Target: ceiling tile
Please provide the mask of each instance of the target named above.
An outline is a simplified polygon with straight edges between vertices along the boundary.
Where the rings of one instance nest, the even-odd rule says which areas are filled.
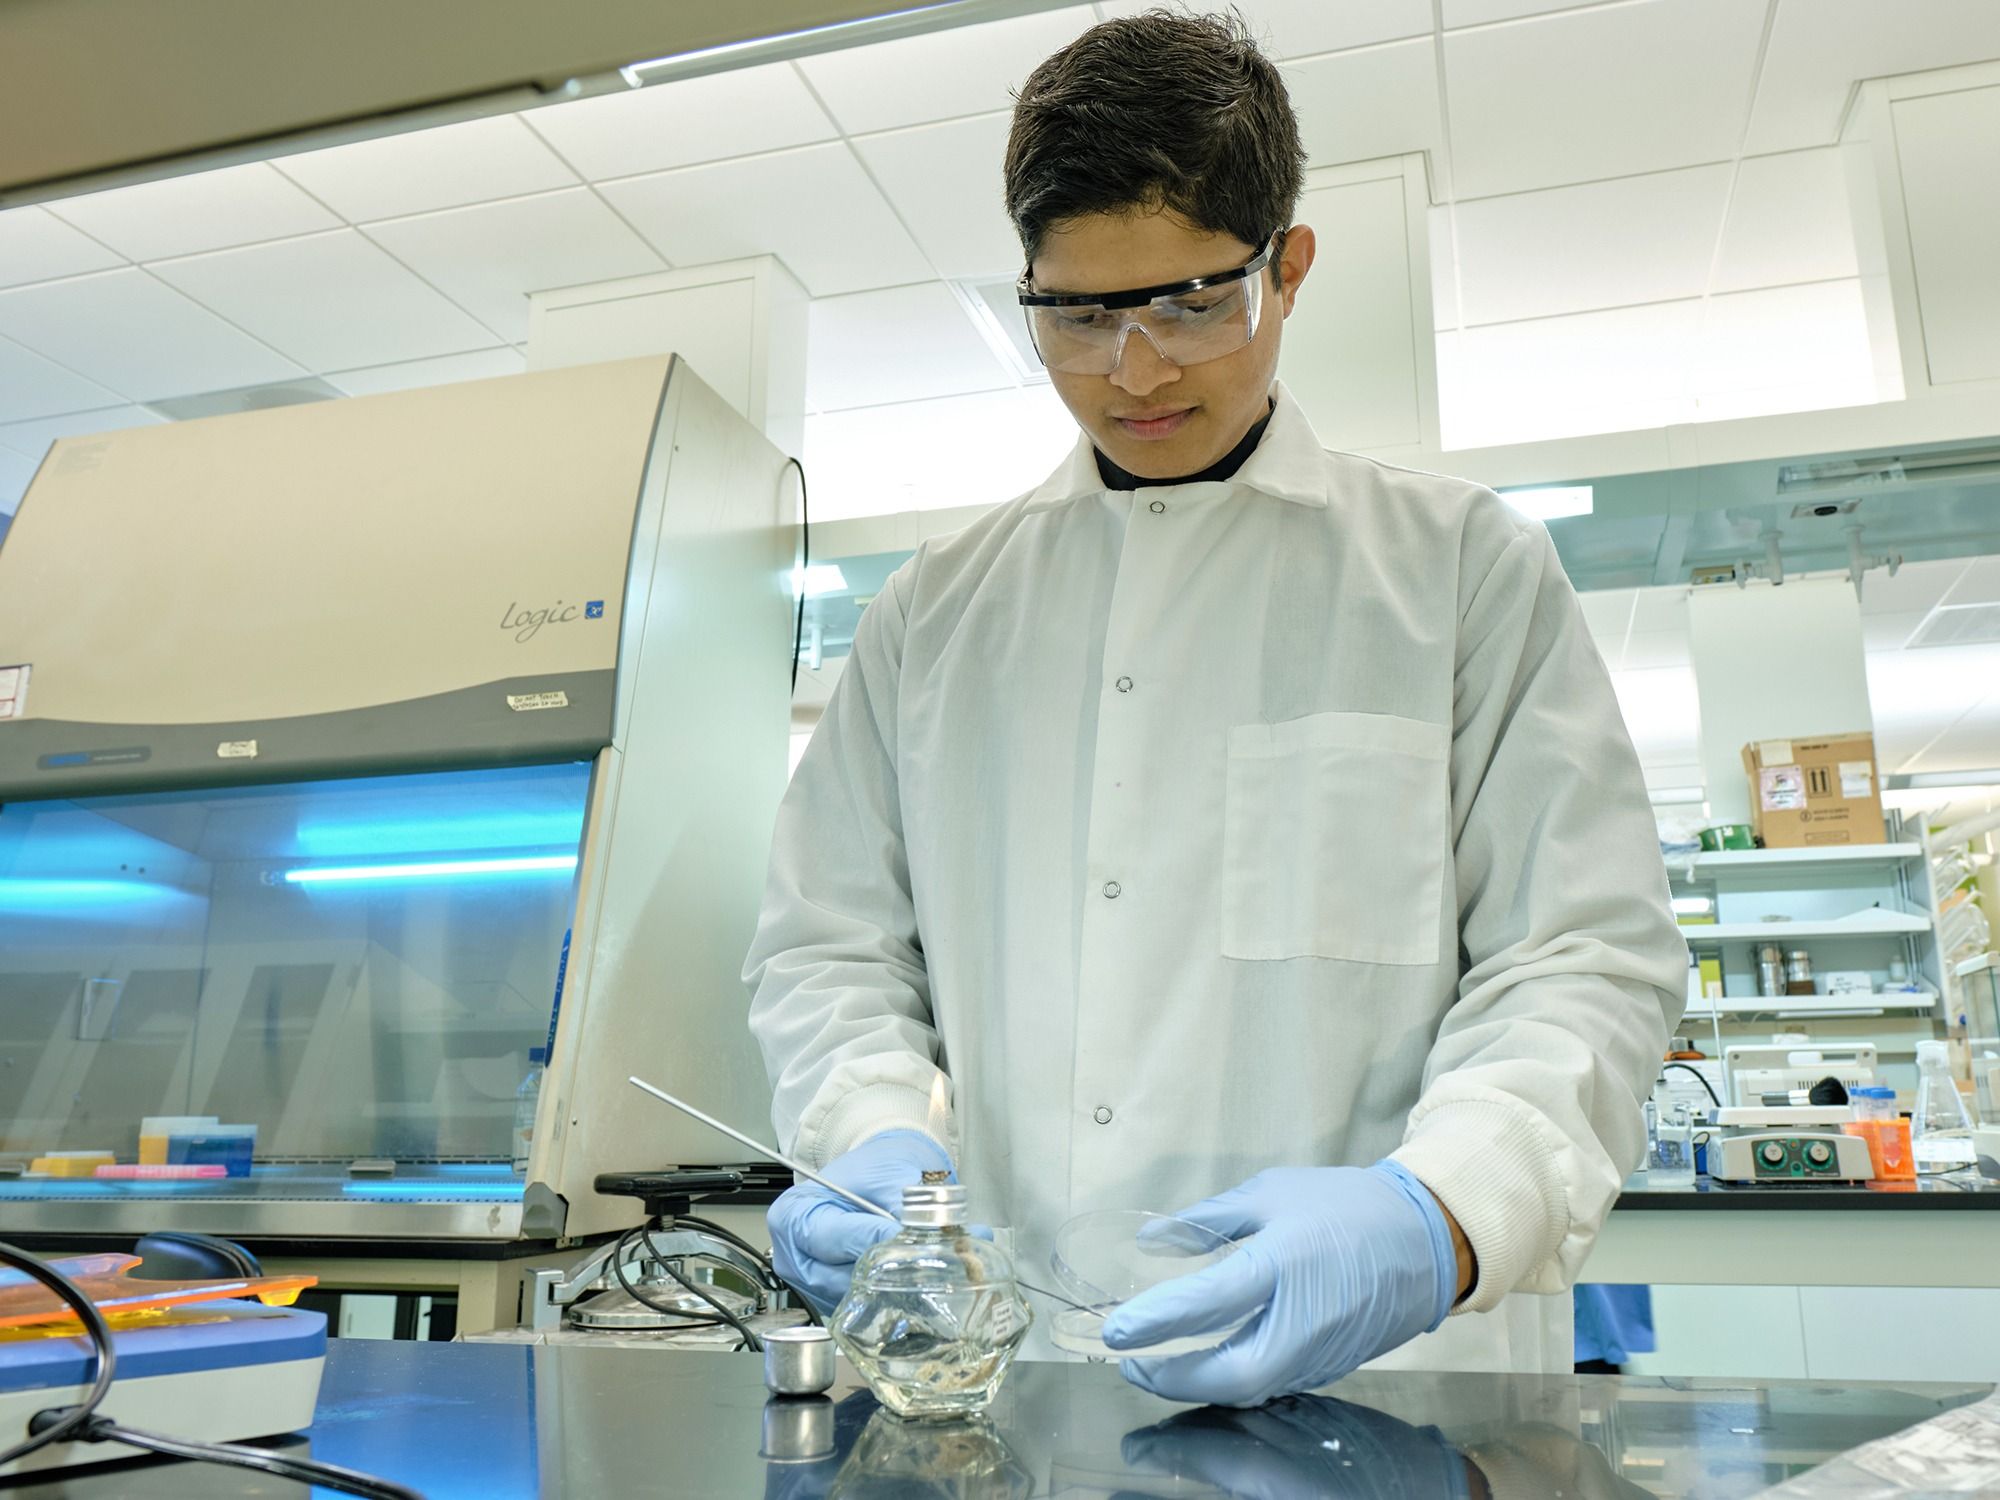
[[[1022,249],[1003,204],[1002,169],[1010,116],[1004,113],[857,138],[852,144],[940,274],[952,279],[1019,274]]]
[[[1628,636],[1621,665],[1623,670],[1643,670],[1690,665],[1690,640],[1685,632],[1635,630]]]
[[[1090,7],[1077,7],[944,30],[807,57],[796,64],[847,134],[864,133],[1012,107],[1011,93],[1039,63],[1096,23]]]
[[[1682,586],[1669,586],[1636,590],[1632,627],[1635,634],[1678,633],[1685,636],[1689,630],[1688,588]]]
[[[1706,285],[1728,190],[1729,166],[1718,165],[1461,203],[1456,208],[1463,318],[1470,325],[1701,296]]]
[[[0,337],[0,420],[13,422],[73,411],[105,407],[119,402],[119,394],[72,373],[6,337]]]
[[[1939,602],[1954,606],[2000,602],[2000,557],[1982,556],[1973,559]],[[1996,688],[2000,688],[2000,682],[1996,682]]]
[[[1926,611],[1864,613],[1861,620],[1864,651],[1872,652],[1901,650],[1927,617]],[[1876,579],[1872,574],[1868,581],[1869,588],[1864,591],[1864,605]]]
[[[1685,386],[1697,302],[1657,304],[1446,332],[1438,336],[1440,417],[1445,449],[1482,447],[1596,433],[1657,428],[1688,420],[1692,413]]]
[[[815,297],[934,279],[933,270],[846,145],[837,143],[611,182],[599,190],[673,265],[688,266],[765,254],[776,254]]]
[[[1841,154],[1836,147],[1743,159],[1730,205],[1713,291],[1730,291],[1857,276],[1858,265]]]
[[[811,304],[808,346],[807,401],[814,410],[825,411],[1012,387],[1016,383],[974,328],[953,294],[940,282],[816,300]]]
[[[279,159],[273,165],[352,223],[391,217],[571,186],[578,180],[535,133],[509,115],[399,134]]]
[[[790,63],[780,63],[736,70],[530,110],[519,116],[586,179],[594,181],[809,144],[833,138],[839,133]]]
[[[1433,206],[1427,210],[1428,253],[1431,272],[1434,326],[1441,329],[1456,326],[1459,314],[1452,212],[1450,206]]]
[[[1989,0],[1924,0],[1920,8],[1882,4],[1880,0],[1780,0],[1745,148],[1751,155],[1834,144],[1855,81],[2000,57],[2000,6]]]
[[[125,263],[122,257],[35,205],[0,213],[0,288],[105,269]]]
[[[1927,613],[1950,592],[1967,571],[1969,564],[1962,558],[1907,563],[1893,578],[1881,571],[1871,572],[1867,578],[1861,606],[1863,616],[1904,612]]]
[[[345,229],[331,233],[164,262],[153,268],[162,278],[315,371],[355,368],[491,346],[502,341],[356,231]]]
[[[1430,320],[1440,328],[1456,328],[1458,324],[1458,263],[1452,223],[1452,208],[1447,204],[1426,210],[1430,235]]]
[[[106,432],[162,423],[163,419],[143,406],[129,404],[109,408],[69,413],[60,416],[24,422],[0,424],[0,445],[37,462],[43,457],[49,445],[58,438]]]
[[[1984,770],[2000,764],[2000,707],[1983,704],[1971,709],[1925,750],[1919,768],[1925,773]],[[1968,664],[1968,670],[2000,671],[2000,657],[1989,656],[1978,668]]]
[[[1442,0],[1442,23],[1446,30],[1513,20],[1598,3],[1603,0]]]
[[[1373,159],[1409,151],[1438,151],[1443,144],[1434,51],[1428,38],[1286,64],[1282,68],[1300,123],[1301,136],[1311,165],[1322,166]]]
[[[588,188],[577,188],[371,224],[364,232],[425,280],[458,303],[508,342],[524,342],[528,336],[528,293],[662,270],[662,259]]]
[[[1651,763],[1698,760],[1699,703],[1695,675],[1689,666],[1617,671],[1613,676],[1613,686],[1627,729],[1642,760]]]
[[[527,369],[524,355],[515,348],[497,348],[328,374],[327,382],[352,397],[517,374]]]
[[[1725,160],[1737,155],[1765,8],[1736,0],[1643,0],[1637,3],[1551,14],[1513,24],[1447,34],[1444,41],[1456,191],[1461,200]]]
[[[252,164],[184,175],[60,201],[49,206],[51,212],[136,261],[145,261],[303,234],[338,226],[340,220],[267,164]]]
[[[92,395],[28,412],[0,395],[0,415],[25,417],[116,404],[118,397],[140,401],[282,380],[302,373],[298,366],[142,270],[123,269],[0,292],[0,331],[109,389],[87,388]]]
[[[1239,7],[1268,56],[1291,58],[1359,47],[1421,35],[1428,36],[1433,28],[1430,0],[1269,0],[1241,0]],[[1107,18],[1135,15],[1157,6],[1157,0],[1116,0],[1098,6]]]
[[[1615,641],[1621,645],[1630,625],[1636,590],[1592,590],[1579,593],[1578,598],[1588,627],[1593,636]]]
[[[0,449],[0,515],[12,516],[38,468],[36,463],[9,449]]]
[[[1996,649],[1977,645],[1946,648],[1868,652],[1865,660],[1870,706],[1879,742],[1886,735],[1895,741],[1896,759],[1912,755],[1958,719],[1969,705],[1968,683],[1994,680],[1965,677],[1967,660],[1978,660],[1977,653]]]

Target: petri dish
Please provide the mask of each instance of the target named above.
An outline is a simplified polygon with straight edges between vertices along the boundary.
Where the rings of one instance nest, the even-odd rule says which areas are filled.
[[[1202,1226],[1173,1216],[1137,1210],[1100,1210],[1073,1217],[1056,1232],[1050,1268],[1062,1290],[1089,1309],[1064,1308],[1051,1319],[1050,1340],[1059,1350],[1111,1361],[1133,1355],[1156,1357],[1200,1351],[1221,1343],[1250,1320],[1246,1317],[1215,1331],[1170,1340],[1140,1349],[1112,1350],[1101,1341],[1103,1318],[1125,1301],[1158,1284],[1205,1269],[1236,1253],[1238,1244]]]

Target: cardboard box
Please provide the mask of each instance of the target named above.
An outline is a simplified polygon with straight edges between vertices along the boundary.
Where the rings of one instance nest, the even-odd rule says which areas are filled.
[[[1804,739],[1759,741],[1745,746],[1742,753],[1749,782],[1753,826],[1764,847],[1787,848],[1877,844],[1886,841],[1872,734],[1862,733]]]

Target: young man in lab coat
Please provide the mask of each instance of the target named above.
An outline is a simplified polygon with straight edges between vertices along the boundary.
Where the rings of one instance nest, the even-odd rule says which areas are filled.
[[[1175,1209],[1247,1244],[1228,1262],[1135,1299],[1104,1324],[1105,1343],[1123,1350],[1252,1320],[1209,1352],[1123,1361],[1127,1378],[1168,1398],[1242,1405],[1330,1382],[1372,1359],[1426,1368],[1569,1369],[1568,1286],[1642,1144],[1641,1107],[1684,993],[1685,949],[1671,915],[1645,788],[1607,679],[1547,536],[1478,485],[1326,452],[1275,375],[1282,332],[1315,258],[1314,230],[1292,223],[1304,159],[1283,82],[1236,22],[1154,13],[1103,23],[1037,68],[1019,95],[1006,162],[1006,200],[1027,254],[1020,298],[1055,388],[1083,430],[1073,454],[1035,491],[920,549],[875,599],[779,815],[767,895],[746,974],[784,1146],[888,1207],[924,1169],[956,1165],[983,1214],[1013,1228],[1029,1279],[1063,1220],[1093,1208]],[[838,1298],[857,1255],[894,1228],[807,1184],[785,1193],[769,1215],[780,1270],[823,1303]]]

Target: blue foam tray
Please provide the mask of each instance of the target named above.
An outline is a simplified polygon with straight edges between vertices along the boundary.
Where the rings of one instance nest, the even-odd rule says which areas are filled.
[[[306,1309],[266,1306],[254,1301],[220,1301],[187,1306],[181,1317],[192,1318],[203,1312],[217,1315],[213,1319],[113,1330],[119,1381],[322,1357],[326,1348],[326,1316]],[[95,1363],[87,1335],[0,1341],[0,1392],[78,1386],[91,1377]]]

